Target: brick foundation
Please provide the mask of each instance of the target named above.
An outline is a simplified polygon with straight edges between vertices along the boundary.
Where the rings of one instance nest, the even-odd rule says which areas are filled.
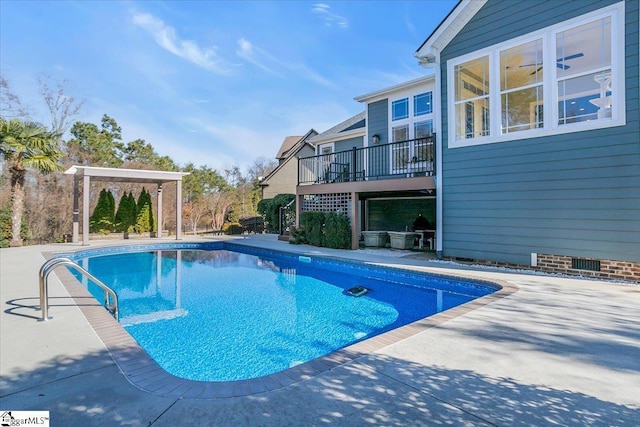
[[[640,262],[606,260],[604,259],[594,260],[600,262],[600,271],[580,270],[572,268],[572,257],[546,254],[537,254],[537,269],[542,271],[551,272],[580,275],[588,277],[593,277],[613,279],[620,279],[640,282]]]
[[[526,265],[483,260],[451,258],[452,260],[472,263],[490,266],[536,270],[551,273],[558,273],[588,277],[626,280],[640,282],[640,262],[605,260],[604,259],[594,260],[600,262],[600,271],[582,270],[572,268],[572,257],[546,254],[537,254],[537,267]]]

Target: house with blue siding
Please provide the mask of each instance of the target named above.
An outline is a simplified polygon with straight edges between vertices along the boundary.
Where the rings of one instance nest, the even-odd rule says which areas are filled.
[[[462,0],[414,53],[422,66],[435,72],[434,113],[435,142],[437,250],[441,256],[529,266],[550,270],[640,280],[640,209],[639,6],[638,0],[524,1],[502,0]]]
[[[298,163],[297,208],[296,217],[300,218],[300,213],[308,211],[341,212],[349,217],[352,228],[352,248],[357,249],[363,231],[391,231],[404,232],[411,228],[415,219],[421,214],[435,226],[436,201],[435,180],[434,76],[426,76],[354,98],[365,105],[365,111],[346,120],[308,140],[317,147],[314,156],[300,158]]]

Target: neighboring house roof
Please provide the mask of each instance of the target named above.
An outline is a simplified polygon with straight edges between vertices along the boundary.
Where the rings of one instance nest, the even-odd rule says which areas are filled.
[[[390,94],[412,88],[413,87],[425,84],[431,83],[435,81],[435,74],[431,74],[420,78],[405,82],[386,88],[365,94],[354,98],[357,102],[371,102],[388,97]]]
[[[287,157],[289,152],[295,145],[297,143],[301,140],[302,136],[286,136],[276,156],[276,159],[281,160]]]
[[[310,129],[305,135],[301,136],[286,136],[275,158],[281,161],[291,156],[294,152],[299,151],[299,146],[312,137],[319,133],[313,129]]]
[[[336,125],[324,132],[309,139],[308,142],[309,142],[315,145],[324,142],[334,141],[344,139],[362,134],[364,135],[366,118],[365,112],[362,112]]]
[[[278,166],[266,176],[262,180],[259,185],[264,186],[268,185],[268,180],[280,170],[291,158],[295,158],[295,155],[306,145],[316,148],[314,144],[309,141],[319,133],[313,129],[311,129],[303,136],[290,136],[286,137],[277,154],[276,158],[279,162]]]
[[[485,4],[488,0],[460,0],[452,10],[416,51],[413,55],[419,59],[421,64],[436,63],[440,51],[449,44],[449,43]]]

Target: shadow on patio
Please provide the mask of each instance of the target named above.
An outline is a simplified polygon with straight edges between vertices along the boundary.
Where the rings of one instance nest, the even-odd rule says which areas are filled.
[[[172,399],[141,391],[128,383],[112,362],[105,366],[105,352],[98,352],[75,358],[60,357],[52,359],[35,371],[14,371],[2,378],[2,409],[21,410],[50,410],[53,425],[135,425],[174,426],[177,422],[192,425],[375,425],[400,426],[413,425],[503,425],[626,426],[637,425],[638,410],[573,391],[556,389],[534,384],[523,384],[507,377],[491,378],[469,370],[452,370],[434,366],[426,366],[378,354],[368,356],[309,380],[275,391],[246,397],[214,400]],[[78,363],[85,368],[77,374]],[[33,384],[26,388],[20,386],[25,383]],[[73,365],[73,372],[64,373]]]

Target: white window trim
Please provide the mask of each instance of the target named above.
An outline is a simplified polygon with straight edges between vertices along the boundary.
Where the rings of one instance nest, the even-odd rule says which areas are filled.
[[[334,153],[335,151],[335,142],[330,142],[328,143],[319,143],[316,148],[316,155],[322,155],[322,149],[325,148],[330,147],[331,149],[331,153],[326,153],[329,154]]]
[[[625,44],[625,12],[624,1],[618,3],[507,41],[447,61],[447,86],[448,148],[464,147],[518,140],[622,126],[626,125],[625,68],[624,54]],[[558,93],[556,72],[545,73],[543,81],[543,97],[545,105],[544,127],[522,131],[502,134],[501,129],[500,69],[499,60],[499,52],[540,38],[544,39],[543,64],[555,64],[555,34],[566,29],[576,27],[609,16],[611,17],[611,67],[613,84],[615,89],[612,94],[612,119],[558,125],[558,109],[553,105],[558,103]],[[456,140],[454,69],[457,65],[489,55],[490,79],[490,135],[475,138]]]
[[[413,123],[431,120],[432,122],[432,131],[436,133],[435,124],[435,89],[432,87],[422,87],[409,91],[405,91],[388,98],[388,141],[393,142],[393,128],[405,125],[409,126],[408,139],[415,139]],[[431,113],[414,116],[413,96],[429,92],[431,92],[431,102],[432,104]],[[408,111],[409,115],[406,119],[393,120],[392,109],[393,102],[406,98],[408,99],[409,109]]]

